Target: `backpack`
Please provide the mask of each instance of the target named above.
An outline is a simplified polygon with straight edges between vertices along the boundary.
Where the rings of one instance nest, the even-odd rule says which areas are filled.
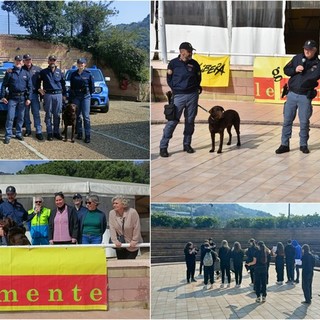
[[[211,252],[207,252],[204,257],[203,261],[203,265],[208,267],[213,265],[213,260]]]

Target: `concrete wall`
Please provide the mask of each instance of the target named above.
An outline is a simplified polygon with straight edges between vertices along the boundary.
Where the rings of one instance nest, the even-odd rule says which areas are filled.
[[[150,262],[148,259],[122,260],[110,259],[107,260],[108,276],[108,288],[109,310],[113,309],[136,308],[150,309]]]
[[[176,229],[152,227],[151,240],[152,255],[151,259],[153,263],[164,262],[175,262],[184,261],[184,256],[183,251],[185,244],[189,241],[193,242],[199,248],[205,239],[211,237],[219,248],[221,241],[225,239],[229,242],[229,246],[231,247],[235,241],[240,241],[242,248],[247,248],[248,239],[253,238],[264,241],[266,245],[270,248],[274,247],[280,240],[285,245],[288,239],[295,239],[302,245],[306,243],[310,245],[312,250],[317,253],[320,252],[320,240],[319,236],[320,228],[303,228],[281,229],[215,229],[193,229],[189,228],[183,229]]]
[[[229,86],[225,88],[223,87],[216,87],[214,88],[204,87],[200,99],[223,100],[250,101],[254,101],[254,90],[253,71],[253,67],[249,66],[230,66],[230,71]],[[170,90],[170,89],[166,81],[166,70],[167,66],[158,61],[151,61],[152,70],[151,97],[152,101],[158,102],[159,101],[166,101],[165,93]]]
[[[104,75],[111,78],[111,82],[108,82],[109,90],[109,96],[118,99],[140,101],[149,101],[149,85],[142,85],[136,82],[129,83],[127,90],[121,90],[119,81],[112,70],[98,61],[95,61],[92,57],[91,53],[81,51],[75,48],[68,48],[68,46],[63,44],[53,44],[36,40],[20,39],[13,35],[0,35],[0,61],[13,61],[14,57],[19,54],[20,55],[27,53],[31,54],[34,64],[38,65],[43,68],[48,67],[47,58],[53,54],[57,56],[57,62],[59,66],[63,71],[70,68],[71,66],[76,64],[77,59],[80,57],[86,57],[88,62],[88,66],[96,65],[103,70]]]

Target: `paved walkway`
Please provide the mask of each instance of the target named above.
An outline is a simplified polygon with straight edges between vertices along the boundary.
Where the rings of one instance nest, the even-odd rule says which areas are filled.
[[[256,296],[249,285],[250,277],[248,273],[244,271],[243,283],[241,288],[235,288],[235,284],[233,274],[230,288],[220,289],[220,279],[217,279],[212,289],[208,290],[203,290],[203,278],[198,276],[196,283],[187,284],[185,278],[185,263],[153,265],[151,269],[152,281],[152,286],[151,319],[238,319],[242,318],[251,319],[320,319],[320,298],[318,294],[320,291],[320,273],[315,271],[313,283],[313,301],[311,305],[300,304],[304,299],[303,293],[301,287],[301,283],[296,285],[289,285],[285,284],[281,286],[275,284],[276,277],[274,264],[270,266],[269,275],[269,284],[267,290],[267,301],[264,303],[255,303]],[[197,271],[199,264],[197,263]]]
[[[302,154],[299,150],[299,126],[294,126],[290,152],[282,155],[276,155],[275,151],[280,144],[282,116],[282,105],[260,104],[250,102],[218,101],[200,100],[200,104],[207,109],[214,105],[221,105],[226,109],[232,108],[239,112],[241,119],[241,139],[242,145],[239,149],[235,144],[237,138],[233,136],[233,142],[231,146],[223,145],[223,154],[209,153],[211,141],[207,123],[208,113],[199,108],[196,126],[192,145],[196,151],[193,155],[182,152],[183,124],[179,124],[170,143],[169,148],[170,158],[159,158],[159,142],[161,138],[164,124],[163,107],[164,103],[153,103],[151,110],[152,127],[151,142],[151,184],[152,202],[319,202],[320,196],[320,106],[315,106],[312,118],[309,144],[310,154]],[[297,119],[295,125],[299,124]]]

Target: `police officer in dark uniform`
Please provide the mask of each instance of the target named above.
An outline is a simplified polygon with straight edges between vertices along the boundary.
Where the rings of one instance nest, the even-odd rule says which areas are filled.
[[[40,71],[38,78],[37,85],[37,89],[44,97],[44,106],[46,114],[45,119],[47,134],[47,140],[52,141],[54,136],[57,140],[62,140],[63,138],[60,133],[59,127],[60,123],[60,117],[62,110],[62,106],[63,102],[66,98],[66,91],[64,75],[60,69],[56,65],[57,56],[51,55],[48,59],[48,67]],[[43,89],[40,89],[42,83],[43,85]]]
[[[160,144],[160,157],[168,157],[169,155],[167,148],[170,140],[183,112],[185,117],[185,123],[183,145],[183,150],[189,153],[193,153],[194,150],[191,146],[191,141],[195,126],[195,118],[197,113],[199,94],[201,91],[201,73],[200,66],[196,60],[192,59],[192,54],[194,49],[189,42],[182,42],[179,47],[179,51],[180,53],[178,57],[170,61],[167,68],[167,82],[173,93],[173,101],[175,108],[175,119],[168,121],[163,131],[163,135]]]
[[[30,112],[30,108],[32,113],[34,122],[34,127],[36,130],[36,138],[39,140],[43,140],[42,129],[40,115],[40,109],[39,92],[36,90],[38,77],[41,70],[41,68],[37,66],[32,63],[32,58],[30,54],[23,55],[23,60],[24,64],[23,69],[29,72],[32,82],[33,88],[32,86],[31,102],[31,106],[27,107],[26,109],[24,121],[25,121],[26,130],[24,136],[31,136],[31,127]]]
[[[28,217],[28,212],[24,209],[23,205],[16,200],[16,188],[13,186],[7,186],[6,191],[7,199],[1,204],[0,205],[0,219],[2,219],[8,217],[15,221],[19,227],[22,227],[24,221],[27,221]]]
[[[284,119],[280,147],[275,151],[278,155],[290,151],[289,141],[292,134],[292,125],[298,109],[298,113],[300,125],[300,151],[306,154],[310,152],[308,146],[310,118],[312,114],[312,99],[316,97],[317,93],[315,89],[317,87],[320,76],[320,61],[316,53],[317,51],[317,43],[313,40],[307,40],[303,46],[304,52],[293,57],[291,61],[284,67],[284,73],[290,77],[288,84],[288,90],[287,99],[284,106]]]
[[[84,123],[85,139],[85,143],[90,143],[90,112],[91,96],[94,92],[94,80],[92,75],[90,71],[85,68],[87,62],[85,58],[79,58],[77,61],[77,65],[78,69],[71,74],[70,81],[70,97],[72,102],[77,105],[77,139],[82,140],[82,122],[81,115],[82,115]]]
[[[32,82],[29,74],[26,70],[22,69],[23,62],[22,61],[23,59],[21,55],[17,55],[15,58],[14,66],[11,70],[6,72],[1,89],[0,99],[3,103],[8,104],[8,109],[7,118],[5,126],[6,131],[5,136],[4,143],[9,144],[12,136],[12,132],[14,119],[17,112],[16,131],[16,139],[23,141],[22,132],[22,126],[24,121],[24,117],[26,106],[29,106],[31,102]],[[6,88],[8,88],[9,92],[8,100],[6,97]]]

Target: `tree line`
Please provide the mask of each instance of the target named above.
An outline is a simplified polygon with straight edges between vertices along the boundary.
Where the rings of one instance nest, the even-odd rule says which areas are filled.
[[[149,184],[150,181],[149,176],[149,163],[147,162],[114,161],[51,161],[51,162],[34,165],[27,165],[24,169],[17,172],[17,174],[46,174],[66,176],[98,179],[116,181]]]
[[[220,228],[235,228],[239,229],[244,228],[269,229],[298,228],[320,227],[320,216],[316,213],[312,215],[295,215],[288,217],[284,215],[281,215],[277,217],[255,218],[241,218],[231,219],[225,223],[216,217],[209,216],[193,217],[185,217],[168,215],[162,212],[156,212],[151,214],[151,226],[154,227],[187,228],[207,229]]]
[[[125,77],[129,80],[146,82],[149,78],[149,45],[145,45],[149,42],[149,16],[139,28],[135,23],[132,28],[118,28],[110,23],[109,18],[119,13],[112,5],[113,1],[3,1],[1,8],[6,11],[14,14],[17,18],[19,25],[25,28],[30,35],[26,37],[37,40],[55,43],[61,42],[65,44],[91,53],[95,59],[99,59],[106,65],[112,68],[119,80]]]

